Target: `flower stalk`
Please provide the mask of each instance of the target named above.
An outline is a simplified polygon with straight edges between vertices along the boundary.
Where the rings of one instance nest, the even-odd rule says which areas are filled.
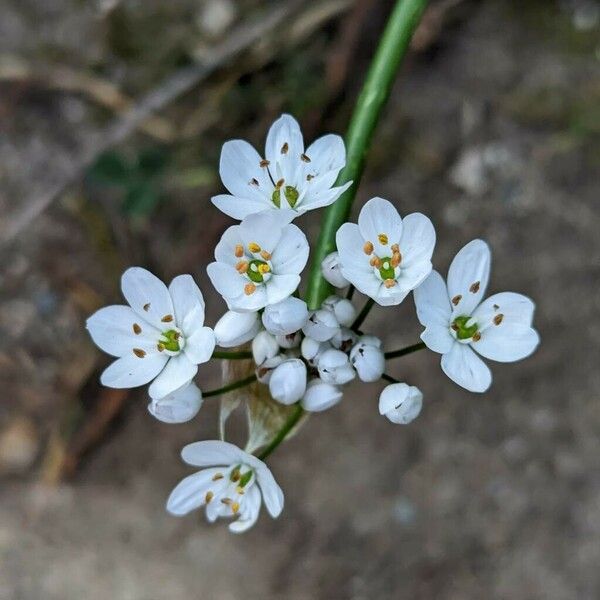
[[[252,351],[214,351],[212,355],[213,359],[237,360],[248,359],[252,358]]]
[[[422,349],[426,348],[426,344],[424,342],[420,342],[410,346],[400,349],[394,351],[386,352],[384,356],[386,360],[401,357],[413,353]]]
[[[208,391],[203,393],[203,398],[212,397],[224,394],[246,386],[251,384],[256,381],[256,375],[253,374],[244,379],[237,381],[217,389]]]

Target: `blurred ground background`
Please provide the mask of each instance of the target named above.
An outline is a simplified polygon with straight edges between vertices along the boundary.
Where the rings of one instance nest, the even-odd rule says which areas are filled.
[[[600,597],[600,288],[600,211],[598,178],[600,163],[600,5],[593,0],[444,0],[433,2],[405,63],[379,129],[356,207],[374,194],[391,199],[403,214],[419,209],[432,217],[439,233],[434,265],[445,272],[453,254],[472,237],[486,237],[494,251],[491,291],[516,290],[538,301],[536,320],[543,342],[535,356],[518,365],[493,365],[494,385],[489,394],[478,397],[456,387],[441,374],[438,357],[428,352],[399,360],[389,371],[425,391],[424,411],[410,427],[393,426],[376,413],[377,386],[353,388],[338,407],[316,417],[270,461],[286,495],[286,509],[278,522],[263,516],[251,533],[233,538],[222,525],[208,526],[199,514],[181,520],[167,516],[162,506],[172,486],[188,471],[177,458],[181,446],[197,439],[215,437],[216,404],[208,402],[194,423],[169,427],[150,419],[143,394],[100,390],[96,379],[107,361],[89,342],[83,320],[99,306],[119,301],[118,278],[123,266],[140,263],[166,279],[184,271],[195,274],[207,298],[209,325],[225,310],[204,275],[215,244],[229,220],[210,205],[209,196],[221,190],[216,169],[221,143],[235,135],[261,146],[269,123],[284,110],[295,113],[309,138],[328,131],[343,132],[374,44],[391,3],[372,0],[296,3],[282,21],[266,28],[240,55],[228,60],[98,157],[95,148],[129,102],[161,86],[165,78],[193,64],[210,62],[220,50],[287,4],[280,2],[217,0],[52,0],[0,0],[0,597],[7,600],[318,599],[595,599]],[[397,310],[374,311],[367,325],[386,332],[389,349],[415,342],[419,332],[411,300]],[[218,386],[217,367],[202,371],[203,387]],[[318,214],[299,220],[312,237],[318,232]],[[48,210],[38,211],[43,198],[50,199]]]

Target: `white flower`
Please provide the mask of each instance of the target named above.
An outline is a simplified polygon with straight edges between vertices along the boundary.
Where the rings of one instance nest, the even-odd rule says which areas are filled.
[[[290,349],[299,347],[302,339],[300,332],[290,334],[286,335],[279,335],[275,336],[275,338],[280,347],[286,349]]]
[[[181,275],[173,279],[168,289],[165,284],[147,270],[139,267],[132,267],[123,274],[121,282],[122,293],[130,306],[114,305],[100,309],[87,320],[87,327],[94,342],[104,351],[118,358],[101,374],[102,385],[115,388],[128,388],[140,386],[154,380],[149,389],[151,398],[162,398],[181,387],[196,375],[199,365],[210,360],[215,344],[215,336],[211,329],[203,326],[205,304],[200,290],[189,275]]]
[[[381,415],[385,415],[391,422],[398,424],[407,424],[413,421],[420,413],[422,406],[423,395],[417,387],[408,385],[404,383],[394,383],[385,387],[380,396],[379,403],[379,411]]]
[[[317,412],[325,410],[340,402],[342,398],[343,394],[339,387],[325,382],[318,378],[309,381],[305,394],[301,401],[302,408],[310,412]]]
[[[308,318],[308,311],[306,303],[302,300],[291,296],[278,303],[266,306],[262,316],[262,321],[264,326],[268,332],[274,335],[288,335],[299,331],[305,324]]]
[[[350,363],[346,354],[340,350],[334,349],[330,349],[323,352],[320,357],[318,363],[318,370],[321,380],[326,383],[340,385],[347,383],[353,379],[356,374]]]
[[[336,235],[336,240],[343,276],[351,282],[359,291],[375,300],[379,304],[384,306],[397,305],[415,288],[425,279],[432,269],[431,258],[435,244],[435,231],[431,222],[427,217],[419,213],[413,213],[402,219],[392,204],[388,201],[381,198],[373,198],[366,203],[359,214],[358,224],[346,223],[341,226]]]
[[[230,309],[241,312],[256,311],[270,304],[278,303],[292,294],[300,282],[300,274],[307,262],[309,250],[308,241],[299,228],[291,224],[287,224],[275,213],[249,215],[241,224],[227,228],[215,250],[215,261],[207,267],[208,274],[215,288],[225,299]]]
[[[319,309],[311,313],[308,320],[302,330],[305,335],[314,339],[314,340],[322,342],[330,340],[339,330],[339,325],[335,316],[330,310],[324,309]]]
[[[276,340],[275,337],[266,331],[260,331],[252,341],[252,351],[254,360],[257,365],[261,365],[264,361],[273,357],[279,352],[279,345]]]
[[[228,525],[231,532],[240,533],[247,530],[256,522],[263,501],[268,512],[274,518],[278,517],[283,509],[284,501],[283,493],[266,464],[230,443],[222,441],[201,441],[184,446],[181,455],[183,460],[188,464],[203,468],[200,471],[183,479],[174,489],[168,499],[166,508],[172,515],[181,516],[204,506],[208,521],[213,522],[220,517],[230,517],[236,519]]]
[[[381,342],[377,339],[375,343],[372,343],[372,336],[363,336],[350,352],[350,361],[357,372],[359,379],[365,382],[373,382],[380,379],[385,369],[385,359],[383,351],[381,349]]]
[[[276,367],[277,367],[288,358],[282,354],[278,354],[274,356],[265,360],[261,365],[259,365],[255,371],[258,381],[263,384],[268,384],[270,380],[272,374]]]
[[[222,347],[227,348],[239,346],[251,340],[257,335],[261,328],[260,320],[258,312],[249,312],[241,313],[233,311],[227,311],[219,320],[216,324],[214,330],[217,344]]]
[[[336,288],[343,288],[348,286],[350,283],[342,274],[338,251],[329,254],[321,263],[321,271],[324,279]]]
[[[320,355],[327,349],[331,347],[329,343],[325,342],[320,342],[309,337],[304,337],[301,343],[301,356],[307,361],[310,366],[317,366]]]
[[[331,338],[330,342],[333,347],[344,352],[348,352],[354,345],[357,341],[359,336],[354,332],[350,329],[346,327],[340,327],[337,333]]]
[[[194,418],[199,411],[203,403],[202,394],[199,388],[192,382],[191,382],[174,391],[165,397],[158,399],[153,399],[148,406],[148,411],[157,419],[165,423],[173,424],[184,423]]]
[[[305,392],[307,383],[307,372],[305,363],[299,359],[294,358],[286,360],[274,369],[270,377],[269,384],[269,388],[272,398],[283,404],[289,405],[294,403],[301,399]]]
[[[329,296],[323,303],[321,307],[332,311],[340,325],[348,327],[353,323],[356,317],[357,313],[356,309],[350,300],[342,298],[336,295]]]
[[[419,321],[427,328],[420,337],[430,349],[442,354],[441,365],[447,376],[459,385],[473,392],[484,392],[490,386],[492,378],[489,368],[476,354],[473,349],[483,357],[501,362],[513,362],[529,356],[539,344],[539,334],[531,327],[535,305],[530,299],[522,295],[510,292],[496,294],[482,301],[488,283],[491,257],[488,245],[483,240],[473,240],[460,250],[450,265],[447,285],[435,270],[414,293]]]
[[[290,219],[309,210],[326,206],[333,203],[352,183],[347,183],[339,187],[333,187],[340,171],[344,167],[346,158],[344,143],[340,136],[329,134],[318,139],[305,150],[302,134],[298,124],[292,116],[284,114],[271,126],[267,136],[264,160],[248,142],[241,140],[228,141],[222,147],[219,171],[223,183],[231,195],[219,195],[212,198],[212,202],[222,211],[233,218],[241,220],[251,214],[266,211],[285,211]]]

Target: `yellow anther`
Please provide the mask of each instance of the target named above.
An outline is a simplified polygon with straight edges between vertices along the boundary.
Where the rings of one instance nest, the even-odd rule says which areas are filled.
[[[225,476],[222,473],[218,472],[212,478],[213,481],[216,481],[221,479]]]
[[[240,508],[240,504],[237,502],[233,502],[231,505],[231,507],[233,514],[237,514],[238,513]]]
[[[503,314],[499,314],[494,317],[493,321],[496,326],[500,325],[502,323],[504,316]]]
[[[376,268],[380,268],[381,263],[380,259],[376,256],[374,256],[369,260],[370,265]]]
[[[157,348],[159,352],[163,352],[165,349],[165,347],[164,343],[158,341]]]
[[[397,282],[393,279],[386,279],[384,282],[385,287],[389,289],[395,286]]]
[[[480,287],[480,281],[477,281],[470,286],[469,291],[472,293],[476,293],[479,291]]]
[[[252,295],[256,290],[256,285],[253,283],[249,283],[245,285],[244,289],[244,293],[247,295]]]
[[[396,243],[391,246],[392,253],[398,253],[400,252],[399,248],[399,244]]]
[[[249,263],[245,261],[241,261],[236,264],[236,267],[235,267],[238,272],[242,274],[247,272],[249,265]]]
[[[267,264],[261,264],[260,266],[259,264],[258,271],[263,275],[269,272],[270,272],[271,269],[269,265]]]
[[[475,342],[479,341],[481,338],[481,334],[480,332],[476,332],[472,337],[472,340]]]
[[[205,503],[208,504],[210,503],[214,496],[214,494],[212,491],[208,491],[205,496]]]
[[[132,327],[133,331],[136,335],[139,335],[142,331],[142,329],[140,325],[136,323],[134,323]]]
[[[276,182],[276,188],[279,189],[282,187],[285,182],[286,181],[282,178]]]
[[[258,253],[262,250],[261,249],[260,245],[255,242],[250,242],[248,245],[248,249],[249,249],[251,253]]]
[[[143,358],[146,356],[146,352],[142,349],[137,348],[133,348],[133,353],[139,358]]]
[[[262,250],[260,253],[261,257],[265,260],[270,260],[271,258],[271,253],[265,250]]]
[[[380,233],[379,235],[378,233],[378,238],[379,242],[383,245],[387,245],[388,243],[388,237],[386,234],[382,233]]]
[[[235,246],[235,250],[234,253],[237,258],[241,258],[244,254],[244,250],[242,244],[238,244]]]
[[[398,267],[401,262],[402,257],[400,253],[398,252],[394,252],[391,259],[391,264],[393,268],[394,268]]]
[[[372,242],[368,241],[364,243],[363,250],[366,255],[371,255],[374,249]]]
[[[161,318],[161,322],[168,323],[168,322],[172,322],[174,318],[173,319],[173,315],[169,314],[167,314]]]
[[[237,486],[236,491],[239,495],[243,495],[245,493],[243,488],[241,486]]]

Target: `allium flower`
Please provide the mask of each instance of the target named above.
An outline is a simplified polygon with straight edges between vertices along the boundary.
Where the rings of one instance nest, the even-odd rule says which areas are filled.
[[[300,274],[308,259],[309,247],[306,237],[297,226],[283,222],[277,213],[249,215],[241,224],[227,228],[215,250],[216,261],[208,265],[207,272],[215,288],[225,299],[230,309],[241,312],[256,311],[270,304],[278,303],[292,294],[300,282]]]
[[[461,249],[450,264],[447,284],[435,270],[414,293],[419,321],[427,328],[420,337],[430,349],[442,354],[441,365],[447,376],[459,385],[473,392],[485,392],[491,384],[492,376],[490,370],[474,351],[486,358],[501,362],[513,362],[529,356],[539,344],[539,334],[531,327],[535,305],[528,297],[511,292],[498,293],[482,301],[489,279],[491,257],[488,245],[483,240],[473,240]]]
[[[321,272],[326,281],[337,288],[342,288],[346,287],[351,283],[341,274],[341,266],[339,260],[339,255],[337,251],[329,254],[321,263]]]
[[[331,384],[340,385],[347,383],[355,378],[356,374],[350,363],[347,355],[340,350],[332,348],[323,352],[319,358],[318,365],[319,376],[323,382]]]
[[[153,399],[148,406],[148,410],[156,419],[165,423],[173,424],[184,423],[194,418],[199,411],[203,403],[202,392],[192,381],[163,398],[157,399]]]
[[[288,335],[299,331],[305,324],[308,319],[308,309],[306,303],[302,300],[298,298],[290,296],[280,302],[266,306],[262,316],[262,321],[264,326],[268,332],[274,335]]]
[[[381,198],[373,198],[366,203],[359,214],[358,224],[346,223],[341,226],[336,235],[336,240],[343,276],[361,292],[375,300],[379,304],[384,306],[397,305],[415,288],[425,279],[432,269],[431,258],[435,244],[435,231],[429,218],[419,213],[413,213],[402,219],[392,204],[388,201]]]
[[[339,330],[339,324],[335,316],[332,311],[325,309],[319,309],[311,313],[308,320],[302,330],[305,335],[312,338],[317,341],[322,342],[330,340]]]
[[[347,183],[339,187],[333,187],[340,171],[345,166],[346,156],[343,140],[340,136],[331,134],[319,138],[305,150],[302,133],[297,122],[291,115],[283,114],[271,127],[267,136],[264,159],[247,141],[235,140],[226,142],[222,149],[219,172],[224,185],[231,194],[212,197],[214,205],[232,218],[241,220],[252,214],[265,211],[285,211],[288,220],[309,210],[326,206],[333,203],[352,183]]]
[[[236,519],[228,525],[231,532],[240,533],[250,528],[256,522],[263,501],[268,512],[274,518],[278,517],[283,509],[284,501],[283,493],[266,464],[232,444],[222,441],[201,441],[184,446],[181,455],[183,460],[188,464],[204,469],[183,479],[174,489],[168,499],[166,508],[172,515],[181,516],[204,506],[208,521],[213,522],[220,517],[228,517]]]
[[[247,312],[243,313],[232,311],[228,311],[218,320],[214,328],[216,343],[220,346],[226,348],[235,347],[243,344],[251,340],[257,335],[261,328],[260,318],[258,312]]]
[[[199,365],[210,360],[215,344],[215,336],[211,329],[203,326],[205,304],[200,290],[189,275],[181,275],[173,279],[169,287],[148,271],[139,267],[132,267],[123,274],[121,282],[122,293],[130,306],[114,305],[100,309],[87,320],[87,327],[94,342],[104,351],[118,358],[102,373],[101,381],[104,386],[116,388],[128,388],[140,386],[154,380],[149,389],[151,398],[163,398],[188,382],[196,375]]]
[[[422,408],[423,395],[417,387],[408,385],[404,383],[394,383],[385,387],[380,396],[379,403],[379,410],[380,414],[384,415],[392,422],[398,424],[407,424],[413,421],[419,414]]]
[[[321,379],[317,378],[309,381],[305,394],[301,401],[301,405],[306,411],[313,412],[320,412],[332,407],[341,401],[343,394],[340,388],[332,384],[323,382]]]
[[[340,325],[349,327],[355,320],[357,313],[356,309],[350,300],[340,297],[336,295],[332,295],[322,302],[321,307],[332,311]]]
[[[373,382],[380,379],[385,369],[385,359],[384,354],[381,348],[381,341],[373,336],[363,336],[353,348],[350,353],[350,362],[357,372],[359,379],[365,382]]]
[[[260,331],[252,341],[252,352],[254,360],[257,365],[261,365],[264,361],[273,357],[279,352],[279,345],[273,335],[266,331]]]
[[[259,365],[255,371],[257,379],[260,383],[264,384],[268,384],[270,380],[272,374],[275,369],[288,358],[282,354],[277,354],[270,358],[266,359],[263,363]]]
[[[273,398],[282,404],[289,405],[294,403],[301,399],[305,392],[307,383],[307,372],[305,363],[299,359],[294,358],[284,361],[274,369],[270,377],[269,384],[269,390]]]
[[[307,361],[310,366],[317,366],[319,357],[323,352],[331,347],[329,343],[325,342],[320,342],[309,337],[304,337],[301,343],[301,356]]]

